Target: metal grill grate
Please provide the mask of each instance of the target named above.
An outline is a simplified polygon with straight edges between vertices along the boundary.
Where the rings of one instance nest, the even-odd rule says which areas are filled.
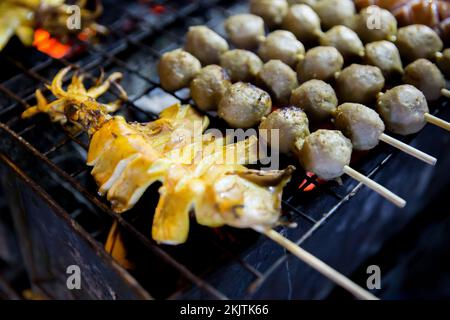
[[[150,230],[139,226],[144,215],[147,222],[151,221],[155,200],[156,188],[151,188],[142,198],[137,207],[122,216],[112,212],[106,200],[96,195],[96,188],[85,165],[85,157],[87,150],[87,137],[83,134],[73,134],[54,124],[44,117],[38,117],[29,121],[21,121],[20,115],[24,108],[34,104],[34,92],[38,87],[49,97],[45,86],[61,68],[70,65],[77,67],[91,79],[95,78],[101,67],[108,74],[117,70],[125,75],[122,84],[129,95],[129,101],[118,111],[129,120],[148,121],[156,119],[158,109],[169,105],[176,100],[186,103],[190,103],[187,89],[170,94],[160,88],[156,68],[158,60],[163,52],[182,46],[184,35],[190,25],[205,24],[223,35],[222,25],[224,18],[235,13],[248,11],[246,5],[239,1],[172,1],[165,3],[139,1],[135,3],[117,4],[113,1],[105,1],[104,23],[112,32],[98,44],[78,43],[85,50],[69,58],[57,60],[47,57],[31,48],[19,56],[7,51],[0,54],[0,66],[7,66],[9,71],[3,76],[0,85],[0,127],[11,140],[29,153],[44,170],[45,176],[39,176],[39,181],[52,196],[63,192],[70,193],[64,201],[58,200],[66,211],[97,240],[103,241],[113,218],[117,220],[121,227],[138,249],[145,248],[157,265],[146,272],[133,274],[150,294],[159,298],[181,298],[193,285],[209,297],[221,299],[235,297],[233,291],[220,290],[208,280],[225,265],[232,271],[242,275],[245,297],[250,297],[281,264],[287,257],[285,252],[249,231],[235,230],[224,228],[219,231],[193,226],[188,243],[176,248],[156,245],[150,238]],[[360,190],[362,186],[345,177],[342,184],[332,183],[320,184],[314,176],[310,177],[298,169],[285,191],[283,207],[287,217],[299,224],[298,229],[281,231],[298,245],[314,237],[314,233],[347,201]],[[392,156],[390,149],[380,147],[354,163],[358,170],[370,176],[375,175]],[[112,88],[105,97],[118,95]],[[294,162],[287,158],[282,160],[282,165]],[[162,280],[166,283],[164,290],[160,290]],[[171,271],[166,270],[160,265],[170,266]],[[24,160],[16,156],[15,161]],[[201,260],[191,258],[201,256]],[[314,186],[314,190],[306,191]]]

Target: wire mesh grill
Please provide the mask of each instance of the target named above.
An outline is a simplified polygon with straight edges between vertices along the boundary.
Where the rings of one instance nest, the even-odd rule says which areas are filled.
[[[113,219],[117,220],[121,228],[129,235],[138,250],[145,250],[153,257],[154,264],[145,276],[137,272],[133,274],[153,296],[161,298],[179,298],[193,285],[203,291],[207,297],[223,299],[229,297],[229,293],[217,288],[207,280],[225,265],[242,275],[245,297],[250,297],[273,271],[289,256],[280,248],[269,246],[269,242],[250,231],[234,230],[225,227],[219,231],[193,225],[188,243],[176,248],[156,245],[150,238],[150,229],[140,227],[143,215],[150,224],[156,201],[157,187],[151,188],[142,198],[136,208],[121,216],[113,212],[106,201],[97,195],[94,183],[85,164],[88,142],[87,135],[65,131],[61,126],[52,124],[43,116],[24,122],[19,117],[24,108],[35,104],[34,93],[38,87],[50,98],[45,86],[61,68],[71,65],[82,71],[91,80],[98,76],[101,67],[108,74],[117,71],[124,73],[122,84],[129,95],[129,100],[118,112],[130,120],[143,122],[155,119],[160,110],[176,101],[189,104],[189,93],[186,88],[171,94],[160,88],[156,66],[161,53],[183,46],[184,35],[190,25],[205,24],[223,36],[223,20],[231,14],[248,11],[246,3],[241,1],[171,1],[167,3],[139,1],[119,4],[105,0],[105,13],[102,21],[112,32],[98,44],[78,43],[85,50],[72,57],[57,60],[50,58],[31,48],[17,55],[7,51],[0,54],[0,66],[7,65],[10,72],[5,73],[0,84],[0,127],[16,143],[25,149],[42,166],[48,169],[39,181],[50,194],[56,194],[64,188],[70,195],[62,207],[97,240],[103,241]],[[315,176],[306,175],[302,170],[297,170],[285,191],[282,207],[286,217],[300,226],[294,230],[281,230],[285,235],[299,244],[313,237],[315,232],[348,200],[362,187],[357,183],[345,178],[342,184],[332,183],[320,184]],[[386,148],[380,147],[354,164],[358,170],[370,176],[379,171],[392,155]],[[108,100],[116,99],[118,94],[112,89],[104,96]],[[212,254],[204,255],[196,253],[202,259],[192,259],[192,254],[201,250]],[[282,164],[293,163],[293,159],[282,159]],[[165,290],[159,290],[163,282]]]

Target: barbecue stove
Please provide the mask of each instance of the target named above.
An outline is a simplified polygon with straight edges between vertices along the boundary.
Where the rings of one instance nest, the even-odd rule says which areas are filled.
[[[49,97],[50,93],[44,88],[61,68],[72,66],[87,75],[88,81],[94,81],[103,69],[108,74],[118,71],[124,74],[122,84],[130,98],[119,111],[127,120],[143,122],[154,120],[162,109],[175,102],[190,103],[189,92],[185,89],[172,93],[165,92],[160,86],[156,65],[162,53],[182,46],[188,26],[205,25],[224,36],[223,20],[232,14],[249,11],[245,1],[125,1],[104,0],[104,13],[99,23],[107,27],[110,33],[93,42],[77,39],[64,46],[42,29],[36,36],[40,42],[27,49],[14,40],[0,55],[0,161],[2,170],[3,194],[10,212],[26,272],[34,290],[46,298],[91,299],[228,299],[320,299],[330,297],[352,297],[314,270],[286,253],[284,249],[253,231],[228,228],[212,229],[193,224],[187,243],[175,247],[156,244],[151,238],[151,224],[158,197],[158,186],[152,186],[133,209],[121,215],[112,211],[108,202],[97,194],[95,184],[85,163],[89,138],[84,134],[69,131],[41,116],[25,121],[19,117],[25,108],[35,104],[35,90],[39,88]],[[379,265],[401,273],[403,269],[393,267],[392,258],[387,262],[382,250],[395,239],[400,244],[402,232],[418,222],[431,223],[448,211],[448,201],[443,201],[450,185],[448,170],[450,163],[450,136],[438,128],[428,126],[418,134],[406,139],[408,143],[438,158],[437,166],[430,167],[388,146],[381,145],[372,151],[356,154],[351,165],[408,200],[407,208],[400,209],[351,179],[344,177],[342,183],[321,181],[298,166],[283,195],[283,218],[297,224],[297,228],[280,228],[281,233],[361,285],[365,287],[367,265]],[[128,271],[102,249],[113,221],[117,221],[127,250],[127,259],[132,266]],[[398,284],[394,271],[383,279],[381,289],[372,292],[379,297],[398,298],[392,284]],[[82,273],[82,290],[67,290],[67,266],[78,265]],[[450,119],[449,103],[443,99],[432,106],[432,112],[446,120]],[[112,87],[104,97],[109,101],[116,99],[120,94]],[[281,167],[296,163],[293,158],[282,157]],[[210,127],[223,126],[221,121],[213,119]],[[435,207],[432,203],[442,203],[442,207]],[[448,291],[438,297],[449,297]]]

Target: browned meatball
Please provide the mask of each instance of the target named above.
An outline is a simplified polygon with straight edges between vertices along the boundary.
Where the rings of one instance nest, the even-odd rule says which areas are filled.
[[[383,40],[394,41],[396,40],[397,28],[397,22],[394,16],[387,10],[374,5],[362,9],[355,19],[353,27],[363,42],[366,43]]]
[[[320,0],[313,7],[316,12],[320,18],[322,27],[326,30],[338,25],[344,25],[349,26],[356,12],[354,3],[350,0]]]
[[[413,86],[409,85],[401,85],[388,90],[383,94],[379,95],[377,103],[377,110],[383,119],[389,131],[403,135],[407,135],[415,133],[421,130],[426,125],[425,114],[429,112],[429,111],[426,99],[422,92]]]
[[[263,62],[261,60],[257,55],[250,51],[239,49],[234,49],[236,50],[231,50],[221,55],[220,59],[220,63],[222,67],[226,70],[230,77],[233,82],[237,82],[239,81],[246,82],[250,82],[254,80],[256,76],[263,66]]]
[[[268,93],[251,84],[239,82],[232,85],[226,92],[224,96],[221,100],[218,107],[218,115],[223,119],[231,126],[237,128],[249,128],[259,124],[263,117],[270,113],[272,105],[270,97]]]
[[[325,81],[334,77],[335,73],[341,70],[343,66],[344,60],[342,56],[335,47],[318,46],[307,51],[303,60],[302,58],[297,66],[297,72],[299,81],[302,82],[312,79],[324,80]]]
[[[286,0],[250,0],[250,12],[258,16],[262,17],[266,24],[271,27],[274,26],[279,25],[282,21],[288,10],[288,4]]]
[[[418,59],[405,67],[405,72],[403,78],[404,83],[412,85],[419,89],[425,96],[428,101],[433,101],[438,99],[441,95],[441,91],[445,86],[445,81],[444,77],[437,66],[428,60],[426,59]]]
[[[227,74],[219,65],[210,65],[203,68],[192,81],[190,86],[192,99],[201,110],[207,111],[216,109],[219,103],[226,91],[231,85],[231,83]]]
[[[433,59],[436,52],[441,51],[443,47],[442,41],[435,31],[429,27],[424,25],[415,24],[400,28],[399,27],[396,44],[403,59],[407,61],[413,61],[420,58]]]
[[[385,80],[380,69],[377,67],[365,65],[353,64],[341,71],[337,78],[337,89],[339,100],[343,102],[353,102],[357,103],[368,104],[374,100],[379,92],[384,88]]]
[[[251,14],[239,14],[229,17],[225,22],[225,30],[230,40],[237,48],[248,49],[253,49],[257,47],[259,43],[260,38],[264,35],[264,22],[262,18],[258,16]]]
[[[295,72],[286,64],[279,60],[271,60],[265,64],[258,74],[258,79],[261,84],[266,88],[267,88],[277,102],[283,105],[287,104],[289,100],[292,90],[298,86],[297,76]]]
[[[365,57],[366,63],[380,68],[380,69],[385,77],[391,76],[395,74],[403,74],[403,68],[401,59],[397,47],[391,42],[385,40],[368,43],[365,47]]]
[[[297,64],[300,58],[302,58],[305,52],[304,46],[301,42],[297,40],[294,34],[288,31],[282,30],[276,30],[269,34],[265,40],[261,43],[259,48],[258,53],[262,60],[266,62],[270,60],[277,59],[294,68]]]
[[[189,28],[186,38],[185,50],[189,52],[199,59],[202,64],[206,65],[211,64],[215,64],[219,63],[219,59],[221,54],[229,49],[228,42],[219,35],[212,30],[205,26],[194,26]]]
[[[320,24],[320,20],[317,14],[307,5],[302,4],[298,4],[290,7],[287,14],[284,19],[282,24],[283,28],[290,31],[301,41],[305,43],[309,43],[314,42],[319,38],[322,33]]]
[[[277,147],[280,152],[285,153],[295,152],[302,147],[304,139],[309,135],[309,124],[307,116],[300,108],[292,107],[288,107],[286,108],[278,109],[270,114],[265,118],[262,121],[259,127],[261,129],[260,134],[272,147]],[[278,128],[278,141],[271,141],[271,134],[270,130],[273,130]]]
[[[337,107],[337,111],[335,115],[335,127],[344,133],[343,134],[351,140],[355,150],[369,150],[378,145],[380,136],[384,132],[385,128],[384,124],[377,112],[361,104],[353,103],[345,103]]]
[[[325,33],[323,35],[320,39],[320,44],[323,46],[330,46],[334,47],[342,54],[345,59],[357,56],[364,56],[364,48],[363,44],[356,33],[352,30],[345,26],[340,25],[333,27]]]
[[[320,178],[328,180],[334,179],[342,175],[345,166],[349,165],[352,152],[352,144],[350,140],[343,135],[340,131],[334,130],[325,130],[321,129],[311,134],[305,139],[302,150],[299,155],[300,162],[305,170],[314,173]]]
[[[450,48],[446,48],[441,54],[440,52],[436,54],[436,56],[437,64],[440,69],[447,78],[450,78]]]
[[[318,122],[330,119],[335,112],[338,101],[333,88],[328,84],[320,80],[316,80],[312,79],[304,83],[299,87],[293,90],[291,96],[290,103],[295,106],[302,108],[312,120]]]
[[[158,65],[158,69],[161,85],[165,90],[171,91],[175,91],[188,86],[190,82],[201,69],[201,64],[199,60],[189,53],[181,49],[177,49],[172,51],[164,53],[161,58]]]

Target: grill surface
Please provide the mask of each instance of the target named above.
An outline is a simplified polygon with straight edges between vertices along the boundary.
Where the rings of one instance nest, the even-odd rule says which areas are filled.
[[[43,115],[28,121],[22,121],[19,116],[26,107],[35,104],[34,91],[39,87],[49,99],[49,93],[45,86],[62,67],[75,65],[92,80],[99,75],[101,67],[108,74],[117,70],[125,75],[122,84],[129,95],[129,100],[118,112],[130,120],[143,122],[155,119],[160,110],[178,100],[189,104],[189,93],[186,89],[170,94],[160,88],[156,65],[161,54],[183,45],[184,35],[190,25],[205,24],[224,36],[222,23],[225,17],[240,12],[248,11],[246,4],[241,1],[171,1],[165,4],[154,1],[104,1],[105,13],[100,22],[108,27],[112,32],[97,44],[78,43],[79,51],[64,59],[52,59],[32,48],[23,48],[13,43],[0,55],[0,128],[6,138],[1,150],[44,188],[63,209],[95,239],[103,244],[113,219],[117,220],[123,232],[132,260],[136,261],[137,269],[131,273],[154,298],[246,298],[271,296],[260,292],[270,277],[277,272],[289,273],[288,255],[280,248],[251,231],[227,228],[211,229],[192,224],[188,242],[178,247],[158,246],[150,238],[151,223],[157,199],[157,186],[150,188],[135,208],[121,216],[110,210],[108,202],[96,194],[96,187],[85,164],[88,140],[86,135],[68,132],[58,125],[53,124]],[[361,190],[361,185],[344,176],[342,184],[332,182],[321,184],[298,168],[284,193],[283,208],[287,220],[299,223],[297,229],[282,229],[284,235],[299,244],[314,243],[315,234],[348,202],[365,200],[375,203],[383,202],[377,195],[365,193],[362,199],[351,200]],[[380,146],[367,154],[357,154],[353,162],[354,167],[368,176],[375,176],[398,153],[387,147]],[[293,297],[291,282],[275,284],[284,293],[276,296]],[[118,97],[112,88],[105,96],[105,100]],[[280,166],[295,163],[293,159],[283,158]],[[212,126],[223,126],[222,122],[213,119]],[[319,297],[326,294],[313,292],[308,296]],[[329,282],[327,289],[333,287]]]

